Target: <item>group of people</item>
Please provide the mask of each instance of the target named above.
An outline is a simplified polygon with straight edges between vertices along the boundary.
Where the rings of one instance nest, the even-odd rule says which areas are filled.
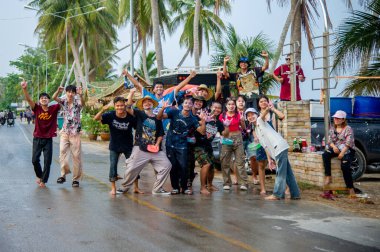
[[[135,86],[130,91],[127,98],[117,97],[110,103],[102,108],[93,118],[109,125],[111,137],[109,146],[110,158],[109,180],[111,184],[111,194],[126,193],[134,183],[134,192],[143,193],[137,186],[141,171],[149,164],[154,168],[156,178],[151,194],[162,195],[193,194],[193,186],[195,162],[200,165],[200,193],[206,195],[219,190],[213,183],[215,163],[211,143],[216,136],[220,135],[222,144],[220,157],[223,179],[223,190],[229,191],[232,185],[231,174],[231,164],[233,159],[237,181],[242,191],[248,190],[248,178],[244,163],[245,157],[249,158],[255,184],[260,183],[260,193],[268,200],[281,200],[288,194],[291,199],[300,199],[300,192],[288,159],[289,146],[286,141],[276,130],[276,117],[280,120],[284,119],[284,114],[275,108],[267,96],[263,95],[260,86],[260,82],[268,65],[268,54],[263,51],[261,55],[265,58],[265,65],[249,69],[250,63],[246,57],[240,58],[238,64],[240,71],[235,74],[229,73],[226,67],[229,57],[225,57],[223,71],[218,72],[216,76],[217,81],[215,93],[204,84],[185,91],[181,90],[196,76],[196,71],[191,71],[188,77],[170,91],[165,93],[163,82],[154,82],[152,94],[125,69],[122,74]],[[71,173],[68,161],[68,151],[72,153],[73,165],[72,187],[78,187],[82,174],[81,143],[80,137],[81,127],[80,112],[84,104],[81,88],[70,85],[65,88],[66,95],[62,98],[57,97],[64,89],[60,86],[52,98],[59,103],[48,107],[50,96],[44,92],[40,94],[38,104],[32,101],[26,89],[27,84],[24,80],[21,84],[27,101],[36,116],[33,145],[33,163],[39,186],[44,187],[49,177],[52,153],[52,137],[56,136],[58,110],[62,109],[64,121],[60,136],[60,154],[61,176],[57,179],[57,183],[66,183],[66,175]],[[225,107],[221,101],[221,83],[223,79],[235,80],[239,91],[239,97],[225,97]],[[268,164],[269,169],[276,169],[276,178],[273,194],[268,196],[265,187],[265,168]],[[289,84],[289,65],[287,64],[274,72],[284,87]],[[126,168],[124,174],[120,177],[117,171],[118,162],[122,153],[126,159]],[[246,108],[246,94],[255,96],[257,103],[254,107]],[[304,81],[303,70],[297,67],[297,98],[300,98],[298,80]],[[285,87],[281,92],[281,100],[290,100],[290,90]],[[164,183],[170,176],[171,190],[164,189]],[[137,90],[143,96],[134,104],[134,95]],[[40,164],[41,152],[44,152],[44,170]],[[115,185],[117,180],[122,180],[118,190]],[[113,104],[114,110],[107,111]]]

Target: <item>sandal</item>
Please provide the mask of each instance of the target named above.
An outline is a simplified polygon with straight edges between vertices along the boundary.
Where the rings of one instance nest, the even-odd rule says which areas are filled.
[[[72,183],[72,187],[79,187],[79,182],[77,181],[73,181]]]
[[[66,182],[66,181],[65,177],[60,177],[57,179],[57,183],[62,184],[65,182]]]

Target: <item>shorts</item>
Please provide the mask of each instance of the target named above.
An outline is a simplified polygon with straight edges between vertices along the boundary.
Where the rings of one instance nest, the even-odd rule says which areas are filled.
[[[267,160],[267,156],[264,148],[262,147],[260,147],[260,148],[256,150],[256,160],[259,161],[263,161]]]
[[[214,158],[213,155],[212,150],[211,148],[211,152],[206,149],[202,147],[195,147],[194,150],[195,161],[197,161],[200,166],[203,166],[209,164],[212,166],[214,162]]]

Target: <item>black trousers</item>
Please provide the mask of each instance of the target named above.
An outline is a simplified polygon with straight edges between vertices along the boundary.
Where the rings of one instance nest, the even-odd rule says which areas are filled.
[[[36,176],[41,179],[42,182],[47,183],[49,177],[51,164],[52,160],[52,150],[53,152],[52,138],[36,138],[36,136],[33,140],[33,146],[32,161],[34,168]],[[43,153],[44,159],[44,169],[42,170],[40,162],[40,158],[42,152]]]
[[[348,188],[353,188],[353,183],[351,169],[351,163],[354,157],[354,152],[351,148],[348,154],[346,151],[346,153],[341,160],[341,168],[346,186]],[[338,154],[334,153],[333,149],[331,147],[327,150],[325,150],[322,156],[325,170],[325,176],[331,176],[331,159],[338,156]]]

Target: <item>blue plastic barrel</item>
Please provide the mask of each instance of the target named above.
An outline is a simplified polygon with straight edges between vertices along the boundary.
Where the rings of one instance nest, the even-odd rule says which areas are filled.
[[[364,96],[356,96],[354,99],[354,105],[353,112],[354,116],[363,117],[380,117],[380,97]]]
[[[334,115],[337,110],[342,110],[346,112],[348,117],[352,116],[352,98],[342,97],[333,97],[331,98],[330,99],[330,115]]]

